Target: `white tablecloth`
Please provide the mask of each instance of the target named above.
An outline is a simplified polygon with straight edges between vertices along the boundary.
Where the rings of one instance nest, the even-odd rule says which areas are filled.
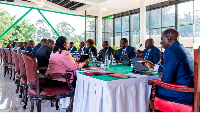
[[[149,76],[132,74],[130,75],[134,76],[138,78],[123,79],[110,81],[105,81],[97,79],[87,76],[81,74],[76,71],[77,79],[75,92],[73,108],[73,112],[145,112],[149,111],[149,107],[151,88],[147,83],[148,80],[151,80],[155,78],[160,78],[156,75],[157,76]]]

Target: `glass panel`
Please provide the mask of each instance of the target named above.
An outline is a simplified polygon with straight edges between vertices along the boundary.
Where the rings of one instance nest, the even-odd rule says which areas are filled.
[[[109,19],[107,18],[105,22],[105,32],[113,32],[113,19]]]
[[[150,31],[151,33],[151,37],[154,41],[154,46],[155,46],[159,48],[160,47],[161,49],[161,43],[160,45],[161,37],[161,29],[152,29]]]
[[[140,44],[140,31],[134,31],[132,32],[131,33],[131,46],[138,48],[139,48]]]
[[[162,27],[173,26],[175,26],[175,5],[167,7],[166,7],[162,9]]]
[[[187,47],[190,51],[191,52],[192,52],[190,48],[193,48],[193,25],[189,25],[185,26],[180,26],[178,27],[179,35],[179,42],[185,46],[183,47]]]
[[[198,48],[200,45],[200,24],[195,24],[195,28],[194,39],[194,49],[198,49]]]
[[[87,39],[91,39],[95,40],[95,32],[86,32],[86,41]],[[95,41],[95,46],[97,44]]]
[[[103,41],[108,41],[109,44],[112,48],[113,46],[113,33],[105,33],[105,40]]]
[[[122,34],[122,38],[126,38],[128,41],[128,45],[129,43],[129,32],[123,32]]]
[[[149,21],[150,21],[149,16],[150,11],[147,11],[146,14],[146,28],[150,28]]]
[[[149,38],[150,38],[150,30],[148,28],[146,31],[145,40]]]
[[[151,25],[151,28],[156,28],[161,27],[161,9],[155,9],[157,10],[152,10],[150,14],[151,16],[151,23],[150,21]]]
[[[116,18],[115,21],[115,32],[121,32],[121,18]]]
[[[115,45],[118,47],[120,47],[121,34],[122,33],[115,33]]]
[[[182,24],[193,23],[193,1],[189,2],[187,2],[179,4],[178,5],[178,24]]]
[[[139,30],[140,23],[138,22],[140,22],[139,17],[141,15],[137,14],[133,14],[132,16],[131,14],[131,30]]]
[[[106,32],[103,30],[105,30],[106,24],[106,19],[102,19],[102,32]]]
[[[200,0],[195,0],[194,3],[194,17],[195,23],[198,22],[200,22],[200,10],[199,3],[200,5]]]
[[[129,31],[129,16],[126,16],[122,17],[122,32],[127,31]]]
[[[86,17],[86,31],[95,31],[95,18]]]

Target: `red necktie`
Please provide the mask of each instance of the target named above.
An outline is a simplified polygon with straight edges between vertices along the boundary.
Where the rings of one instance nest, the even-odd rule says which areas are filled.
[[[125,54],[125,51],[124,48],[122,54]],[[121,56],[120,60],[123,61],[122,56]]]

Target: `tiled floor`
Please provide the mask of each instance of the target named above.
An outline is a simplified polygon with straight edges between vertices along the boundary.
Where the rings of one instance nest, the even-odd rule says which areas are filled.
[[[27,108],[25,109],[23,109],[22,105],[24,104],[21,102],[21,98],[19,98],[19,93],[16,93],[16,86],[15,82],[11,79],[9,79],[10,75],[8,73],[4,78],[3,73],[3,67],[4,66],[0,65],[0,112],[30,112],[30,98],[27,103]],[[41,104],[41,111],[44,112],[64,112],[67,110],[61,108],[61,105],[58,106],[60,106],[60,110],[56,110],[56,107],[51,107],[50,101],[48,100],[43,100]],[[37,112],[36,103],[34,106],[34,112]]]

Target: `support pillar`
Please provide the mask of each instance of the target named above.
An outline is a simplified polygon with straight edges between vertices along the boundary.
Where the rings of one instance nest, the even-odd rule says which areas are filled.
[[[102,46],[102,11],[100,7],[98,10],[98,40],[97,38],[98,42],[97,46]]]
[[[140,42],[142,45],[143,46],[139,49],[142,50],[145,48],[145,44],[146,30],[146,8],[145,1],[147,0],[140,0]]]

